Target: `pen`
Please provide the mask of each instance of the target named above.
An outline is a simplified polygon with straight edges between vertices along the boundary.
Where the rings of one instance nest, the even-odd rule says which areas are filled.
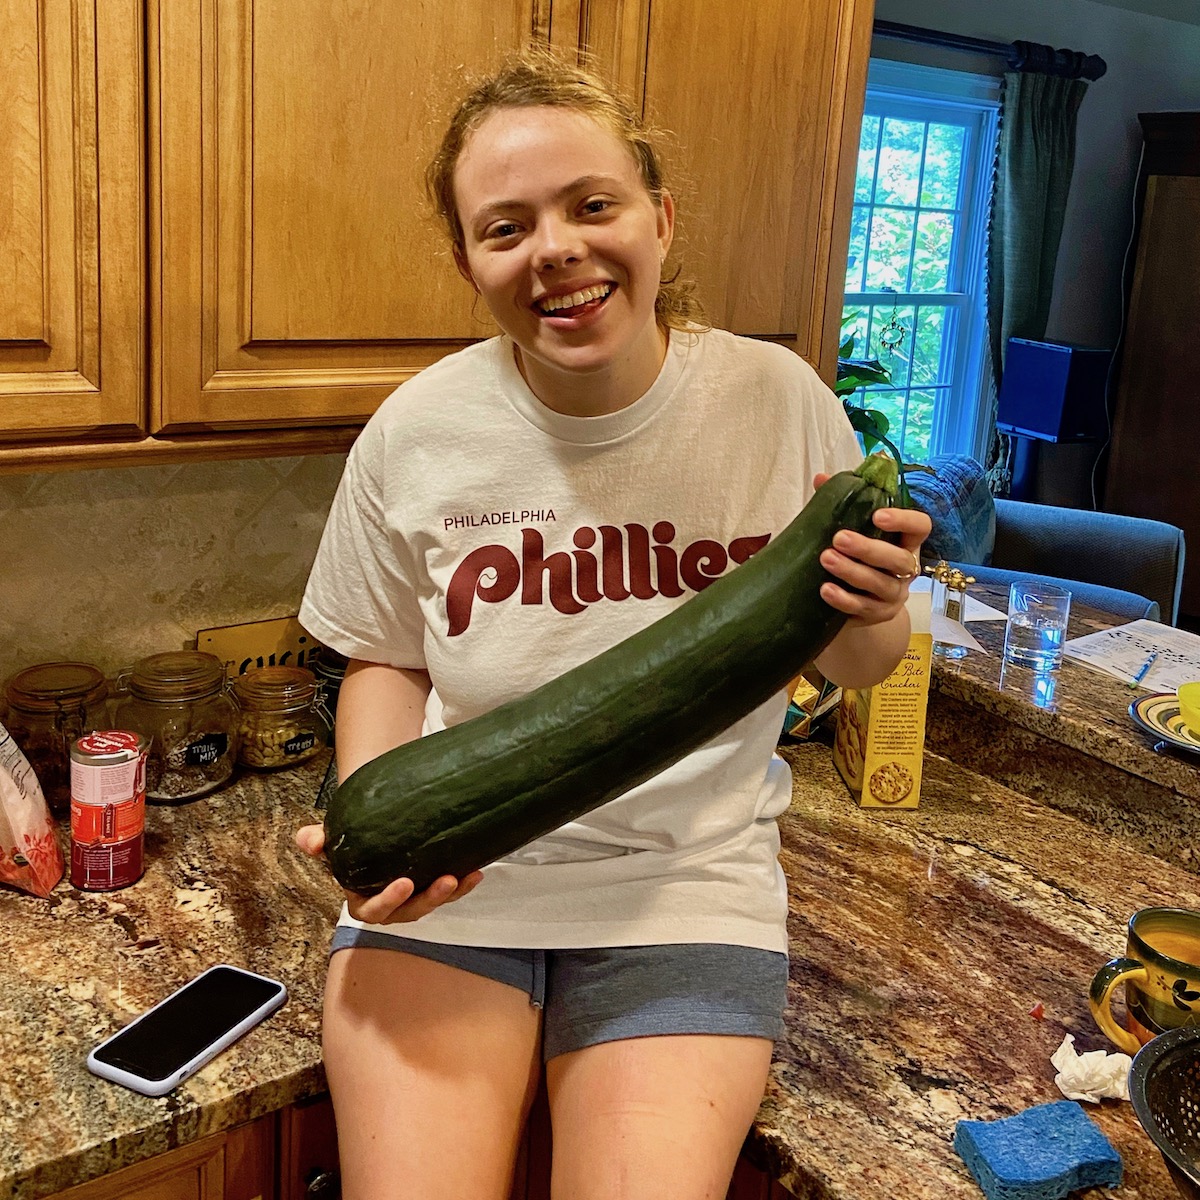
[[[1132,689],[1137,688],[1141,683],[1157,659],[1158,655],[1157,649],[1151,654],[1134,675],[1127,687]]]

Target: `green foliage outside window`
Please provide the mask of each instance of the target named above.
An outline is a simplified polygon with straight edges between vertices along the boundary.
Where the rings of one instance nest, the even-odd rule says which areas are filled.
[[[845,290],[855,295],[844,311],[838,390],[848,408],[872,415],[852,417],[865,440],[882,427],[910,458],[921,460],[929,457],[935,410],[948,399],[947,350],[953,343],[958,315],[941,297],[951,286],[950,269],[960,211],[965,134],[962,125],[869,114],[863,120]],[[901,293],[911,302],[900,304],[887,297]],[[929,304],[911,298],[927,293]]]

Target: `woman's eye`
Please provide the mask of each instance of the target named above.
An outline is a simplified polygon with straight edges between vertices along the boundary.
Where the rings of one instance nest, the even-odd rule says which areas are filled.
[[[583,211],[589,215],[593,215],[601,213],[607,210],[611,205],[611,201],[604,199],[593,199],[585,202],[583,206]]]
[[[514,236],[519,230],[518,224],[511,222],[503,222],[490,227],[486,232],[486,237],[493,240],[497,239],[502,240]]]

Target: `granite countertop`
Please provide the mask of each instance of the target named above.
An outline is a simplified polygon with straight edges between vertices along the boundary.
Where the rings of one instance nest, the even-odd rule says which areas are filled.
[[[791,943],[791,1010],[750,1146],[751,1154],[801,1200],[894,1200],[898,1197],[979,1200],[981,1193],[950,1144],[956,1119],[996,1119],[1062,1097],[1049,1058],[1070,1033],[1078,1052],[1116,1049],[1097,1031],[1087,1006],[1088,985],[1100,964],[1124,951],[1124,926],[1133,911],[1156,903],[1200,908],[1200,877],[1131,848],[1112,835],[932,755],[927,756],[919,809],[907,812],[860,809],[836,775],[827,746],[812,742],[783,749],[795,775],[793,805],[781,820],[782,862],[789,880]],[[1126,1101],[1084,1105],[1125,1160],[1121,1200],[1178,1200],[1164,1164]],[[1039,1002],[1045,1010],[1040,1020],[1030,1014]]]
[[[832,767],[828,745],[815,741],[785,748],[795,776],[793,807],[781,820],[784,866],[791,881],[792,1005],[749,1151],[802,1200],[884,1200],[980,1196],[949,1141],[957,1117],[992,1118],[1060,1097],[1048,1059],[1069,1031],[1080,1051],[1106,1046],[1087,1013],[1086,987],[1097,966],[1122,950],[1124,923],[1134,909],[1158,902],[1200,907],[1200,878],[1181,865],[1147,854],[1138,843],[929,754],[920,809],[880,814],[858,809]],[[148,809],[147,872],[137,885],[114,893],[82,893],[61,882],[48,901],[0,888],[0,971],[8,1018],[2,1039],[7,1068],[0,1086],[0,1195],[32,1200],[249,1120],[324,1090],[319,1037],[321,988],[338,895],[323,867],[294,851],[293,830],[310,819],[326,760],[285,772],[241,777],[224,790],[190,803]],[[149,1099],[89,1075],[83,1063],[90,1047],[204,968],[222,960],[278,977],[289,986],[289,1003],[165,1099]],[[1166,1171],[1126,1103],[1088,1107],[1125,1159],[1127,1200],[1175,1200]],[[1040,1000],[1045,1019],[1028,1015]]]
[[[1181,750],[1155,750],[1157,739],[1139,727],[1129,715],[1130,702],[1149,693],[1067,658],[1051,677],[1003,664],[1004,621],[970,621],[967,627],[984,648],[956,660],[936,658],[927,724],[927,748],[1017,791],[1102,828],[1139,848],[1196,872],[1200,867],[1194,848],[1200,843],[1200,755]],[[1113,617],[1082,605],[1073,605],[1068,633],[1071,638],[1113,626]],[[969,593],[1001,611],[1007,604],[1006,591],[973,587]]]
[[[1175,750],[1155,751],[1156,739],[1133,722],[1128,711],[1131,701],[1150,693],[1148,689],[1131,689],[1114,678],[1066,658],[1061,669],[1047,678],[1027,669],[1005,667],[1002,654],[1005,624],[1004,620],[972,621],[966,626],[983,647],[983,652],[970,651],[960,659],[938,658],[932,686],[937,695],[966,703],[1053,743],[1080,752],[1138,778],[1193,799],[1200,799],[1200,755]],[[1112,627],[1114,618],[1100,611],[1075,603],[1069,619],[1069,639]],[[1007,591],[975,585],[968,593],[1001,612],[1007,606]]]
[[[294,829],[310,819],[328,754],[303,766],[274,774],[244,775],[230,786],[187,804],[147,806],[146,873],[133,887],[102,893],[77,891],[64,879],[46,900],[0,886],[0,993],[4,998],[4,1027],[0,1037],[0,1196],[32,1200],[248,1121],[325,1089],[320,1053],[321,999],[329,937],[341,903],[324,868],[293,849]],[[91,1075],[84,1063],[90,1048],[204,969],[223,961],[281,979],[289,989],[288,1003],[167,1097],[153,1100]]]

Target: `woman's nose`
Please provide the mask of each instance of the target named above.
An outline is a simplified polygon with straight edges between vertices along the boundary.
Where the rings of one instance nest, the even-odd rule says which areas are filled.
[[[570,222],[559,220],[545,220],[539,225],[538,236],[534,249],[536,267],[539,271],[561,267],[577,261],[582,258],[584,253],[577,228]]]

